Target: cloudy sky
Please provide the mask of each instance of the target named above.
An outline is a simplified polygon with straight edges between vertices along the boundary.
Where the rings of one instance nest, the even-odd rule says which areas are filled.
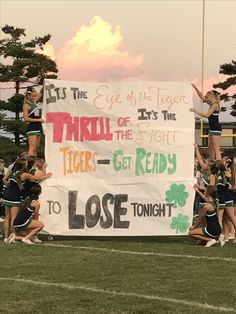
[[[1,0],[1,27],[6,24],[26,28],[27,40],[37,36],[42,36],[49,33],[53,36],[44,51],[58,63],[60,79],[89,81],[146,80],[169,81],[181,81],[186,80],[201,85],[202,51],[202,15],[203,0],[155,0],[132,1],[122,0],[116,1],[44,0],[18,1],[8,0]],[[219,73],[219,65],[236,59],[236,31],[235,22],[236,0],[205,0],[205,16],[204,83],[204,90],[211,88],[212,84],[224,79]]]

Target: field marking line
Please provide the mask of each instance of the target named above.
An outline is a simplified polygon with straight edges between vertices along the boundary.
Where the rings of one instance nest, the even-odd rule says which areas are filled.
[[[236,262],[236,258],[226,257],[221,257],[211,256],[213,257],[205,256],[197,256],[193,255],[175,254],[168,253],[148,252],[143,252],[135,251],[123,250],[113,249],[101,248],[90,246],[75,246],[71,245],[55,244],[44,243],[39,245],[53,247],[78,249],[96,251],[101,251],[110,253],[129,254],[133,255],[154,256],[166,257],[181,258],[200,259],[214,261],[215,261]]]
[[[106,289],[106,290],[94,287],[81,286],[64,283],[57,283],[42,281],[37,281],[29,279],[19,278],[4,277],[0,277],[0,281],[10,281],[33,285],[61,288],[65,289],[74,290],[80,290],[89,292],[106,294],[114,296],[129,297],[157,301],[173,303],[191,307],[195,307],[214,311],[219,312],[236,312],[236,308],[217,306],[206,303],[201,303],[194,301],[190,301],[158,296],[152,295],[142,294],[129,292],[110,290]]]

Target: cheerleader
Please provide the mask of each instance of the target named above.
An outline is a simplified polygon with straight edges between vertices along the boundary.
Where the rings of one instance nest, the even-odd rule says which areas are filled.
[[[9,237],[8,239],[11,221],[11,216],[13,220],[16,216],[19,210],[21,203],[21,191],[23,187],[21,180],[21,175],[25,170],[27,166],[27,162],[25,158],[19,158],[15,163],[12,172],[10,172],[3,178],[3,182],[8,185],[7,186],[5,192],[4,191],[3,203],[5,206],[5,210],[4,233],[4,242],[7,243],[12,242],[10,241],[14,240]]]
[[[5,216],[5,209],[3,203],[3,198],[5,187],[3,180],[3,179],[6,175],[8,172],[8,168],[5,167],[5,164],[3,159],[0,159],[0,217]]]
[[[23,203],[21,208],[14,220],[13,227],[15,231],[14,240],[20,240],[26,244],[32,244],[36,243],[30,239],[35,238],[36,234],[43,229],[44,225],[41,221],[34,219],[34,215],[35,211],[39,211],[40,205],[38,198],[41,193],[41,187],[38,183],[31,188],[31,190],[29,194]]]
[[[47,173],[42,175],[34,176],[27,172],[27,160],[24,158],[19,158],[16,162],[12,173],[6,175],[3,180],[7,185],[6,189],[4,193],[3,203],[5,206],[4,237],[5,235],[4,242],[9,243],[13,242],[13,237],[12,233],[9,237],[9,232],[12,227],[13,222],[19,211],[21,205],[22,199],[22,195],[23,185],[24,181],[29,180],[43,180],[51,177],[51,173]],[[8,183],[5,181],[9,177]]]
[[[231,180],[232,190],[231,190],[233,198],[234,215],[235,218],[236,216],[236,157],[234,157],[232,161],[231,168]],[[235,237],[236,229],[236,228],[234,228],[233,233],[232,231],[231,237],[234,241],[235,243],[236,241]]]
[[[37,160],[35,156],[30,156],[26,159],[28,160],[28,164],[27,168],[28,172],[29,173],[33,176],[38,178],[41,175],[46,175],[46,169],[47,165],[48,164],[44,163],[40,171],[36,165],[37,161]],[[36,185],[41,181],[39,180],[33,179],[26,179],[24,183],[23,184],[22,197],[24,201],[29,195],[30,195],[32,187]],[[39,220],[39,209],[40,208],[36,207],[34,212],[33,219],[38,220]],[[36,236],[35,236],[32,238],[34,243],[41,243],[42,241]]]
[[[205,162],[203,159],[200,152],[197,144],[195,142],[195,152],[197,160],[202,170],[202,175],[200,179],[200,181],[197,186],[199,190],[203,193],[204,193],[207,186],[215,186],[216,182],[216,176],[215,178],[216,169],[214,161],[207,159]],[[199,202],[199,206],[200,208],[204,206],[205,205],[205,201],[200,196]]]
[[[234,203],[232,194],[229,190],[229,184],[227,184],[228,179],[229,181],[230,175],[229,171],[227,171],[226,167],[226,163],[227,159],[223,157],[222,161],[216,161],[218,162],[217,183],[217,193],[219,201],[219,207],[218,216],[219,222],[222,228],[223,222],[223,215],[225,214],[231,223],[233,224],[234,228],[236,228],[236,218],[234,214],[234,208],[233,203]],[[225,245],[225,241],[224,234],[221,234],[219,241],[221,245]]]
[[[190,111],[195,113],[200,116],[204,118],[208,118],[209,124],[208,143],[209,155],[210,159],[212,159],[221,160],[220,141],[222,130],[222,128],[219,122],[220,106],[220,93],[215,90],[211,90],[207,92],[205,96],[204,96],[196,86],[195,84],[192,84],[192,86],[195,90],[202,101],[207,103],[210,106],[207,112],[201,112],[195,109],[196,108],[191,108]]]
[[[221,233],[221,227],[218,220],[217,212],[218,204],[216,198],[216,190],[214,186],[207,186],[206,190],[204,195],[195,184],[194,188],[196,192],[200,195],[202,199],[204,199],[206,203],[202,208],[197,222],[195,225],[190,228],[189,232],[189,236],[195,238],[202,240],[207,242],[205,247],[210,247],[217,243],[217,240]],[[206,222],[206,226],[201,228],[203,218]]]
[[[236,159],[234,158],[233,160],[225,158],[223,159],[225,160],[227,159],[225,166],[226,170],[225,172],[226,178],[226,187],[228,191],[228,192],[231,196],[232,201],[229,207],[233,207],[233,209],[231,209],[227,208],[228,212],[231,211],[233,212],[228,214],[230,215],[228,217],[228,215],[225,210],[225,212],[223,218],[224,239],[226,242],[230,239],[234,239],[235,237],[235,230],[234,226],[229,217],[231,214],[235,219],[236,215],[236,201],[235,186],[236,163],[235,165]]]
[[[39,182],[38,180],[34,180],[26,179],[23,184],[22,196],[24,200],[30,193],[31,188],[36,184],[40,183]],[[35,175],[39,173],[37,173],[37,169],[35,165],[36,165],[36,157],[34,156],[29,156],[27,159],[28,162],[27,167],[27,172],[33,176],[35,176]]]
[[[41,117],[40,109],[39,108],[37,104],[38,100],[42,97],[42,93],[37,94],[36,90],[31,86],[29,87],[28,87],[26,91],[25,100],[23,106],[23,117],[26,122],[28,122],[27,130],[26,135],[27,133],[29,147],[28,154],[30,156],[32,155],[36,156],[40,143],[40,141],[42,133],[42,123],[44,123],[44,121]]]

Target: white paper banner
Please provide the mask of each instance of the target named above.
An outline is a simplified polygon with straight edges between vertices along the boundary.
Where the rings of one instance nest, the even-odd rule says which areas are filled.
[[[192,88],[188,82],[145,82],[92,83],[72,82],[57,80],[45,80],[43,112],[45,137],[45,154],[49,169],[54,175],[42,184],[43,192],[41,197],[42,219],[45,224],[45,230],[52,234],[73,235],[174,235],[186,234],[191,223],[193,207],[194,123],[194,116],[189,110],[192,106]]]

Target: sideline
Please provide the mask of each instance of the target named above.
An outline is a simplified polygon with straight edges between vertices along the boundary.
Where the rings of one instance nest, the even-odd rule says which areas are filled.
[[[190,301],[164,297],[153,295],[142,294],[129,292],[110,290],[107,289],[105,290],[99,288],[68,284],[69,283],[56,283],[44,281],[37,281],[29,279],[17,278],[4,277],[0,277],[0,281],[10,281],[26,284],[38,286],[42,286],[58,288],[66,289],[71,290],[80,290],[95,293],[100,293],[115,296],[136,298],[157,301],[172,303],[186,306],[193,307],[206,310],[210,310],[218,312],[235,312],[236,314],[236,309],[232,308],[222,307],[216,306],[211,304],[195,302],[196,301]]]
[[[213,257],[205,256],[197,256],[193,255],[175,254],[168,253],[148,252],[144,252],[134,251],[122,250],[114,249],[102,248],[90,246],[78,246],[59,244],[54,244],[44,243],[42,244],[37,244],[37,246],[46,246],[50,247],[63,248],[78,249],[83,250],[100,251],[109,253],[126,254],[136,255],[151,256],[169,257],[178,258],[179,258],[200,259],[214,261],[215,261],[236,262],[236,258],[225,257],[221,257],[211,256]]]

